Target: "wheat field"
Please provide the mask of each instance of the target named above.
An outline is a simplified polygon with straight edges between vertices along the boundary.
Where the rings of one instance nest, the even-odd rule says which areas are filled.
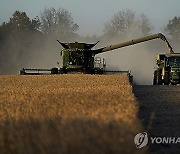
[[[96,75],[74,74],[67,74],[64,75],[18,76],[0,76],[0,153],[24,153],[28,154],[35,153],[83,153],[93,153],[97,154],[106,153],[132,153],[136,152],[135,146],[133,142],[134,136],[142,129],[141,124],[137,116],[138,112],[138,104],[132,91],[132,84],[131,86],[126,75]]]

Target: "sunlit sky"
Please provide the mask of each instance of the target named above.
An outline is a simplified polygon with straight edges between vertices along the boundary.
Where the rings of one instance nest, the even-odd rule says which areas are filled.
[[[45,7],[48,8],[53,7],[57,9],[60,7],[67,9],[71,13],[74,20],[80,27],[79,34],[84,35],[100,35],[103,30],[104,23],[110,19],[113,15],[119,11],[130,9],[134,10],[138,14],[144,13],[147,17],[148,16],[151,22],[154,27],[154,31],[160,31],[160,28],[164,26],[168,23],[169,19],[171,19],[175,16],[180,17],[180,0],[0,0],[0,23],[5,21],[7,22],[12,15],[15,10],[25,11],[30,18],[33,18],[40,15]]]

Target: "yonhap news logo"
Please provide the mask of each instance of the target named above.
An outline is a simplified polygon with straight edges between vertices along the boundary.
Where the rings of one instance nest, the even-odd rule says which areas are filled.
[[[141,132],[143,133],[139,133],[134,137],[134,141],[136,148],[140,149],[141,148],[145,147],[148,143],[149,142],[151,144],[180,144],[180,137],[149,137],[148,139],[148,134],[145,132]]]
[[[140,149],[141,148],[147,145],[148,143],[148,136],[146,132],[141,132],[143,133],[138,133],[134,138],[134,142],[136,146],[136,148]]]

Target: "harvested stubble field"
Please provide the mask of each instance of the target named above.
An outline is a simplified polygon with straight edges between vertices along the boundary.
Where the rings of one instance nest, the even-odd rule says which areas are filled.
[[[75,75],[68,75],[17,76],[0,76],[0,153],[83,153],[131,153],[136,152],[135,146],[133,142],[134,137],[141,129],[141,125],[137,117],[138,111],[138,105],[133,94],[131,85],[129,84],[128,77],[124,75],[85,75],[81,74]]]

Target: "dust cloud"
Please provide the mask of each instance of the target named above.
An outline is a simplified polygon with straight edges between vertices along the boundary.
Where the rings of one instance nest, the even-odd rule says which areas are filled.
[[[125,37],[117,37],[101,36],[97,37],[95,36],[87,37],[82,37],[78,35],[74,35],[73,37],[61,38],[56,37],[53,35],[49,36],[45,36],[40,34],[36,35],[26,36],[24,42],[21,40],[13,42],[13,41],[6,42],[3,48],[0,49],[5,52],[1,52],[1,74],[19,74],[19,70],[23,68],[49,68],[57,67],[57,61],[62,67],[62,57],[60,56],[60,52],[62,48],[60,44],[56,40],[58,39],[63,42],[74,42],[76,41],[81,42],[94,43],[100,41],[94,48],[95,49],[134,39],[138,38],[143,36],[137,31],[130,31],[129,36]],[[132,75],[134,76],[134,80],[136,84],[147,85],[152,84],[154,68],[156,67],[156,54],[161,53],[169,53],[165,43],[159,39],[154,40],[138,44],[107,52],[108,53],[103,53],[96,55],[106,59],[107,70],[131,70]]]
[[[153,74],[154,68],[156,65],[155,59],[157,53],[167,53],[168,51],[165,44],[162,40],[157,39],[152,41],[147,42],[138,44],[107,52],[108,53],[101,53],[96,56],[106,58],[107,70],[131,70],[132,75],[134,76],[134,80],[136,84],[152,84]],[[53,36],[47,36],[49,37],[41,36],[37,36],[33,39],[32,43],[25,48],[21,48],[22,42],[15,43],[13,42],[7,42],[9,48],[5,49],[11,52],[6,52],[4,56],[5,58],[3,63],[4,69],[3,74],[19,74],[19,70],[23,68],[48,68],[57,67],[57,61],[62,65],[62,57],[60,56],[60,52],[62,48],[60,44],[55,40],[60,38]],[[81,37],[77,35],[71,38],[60,39],[60,41],[65,42],[74,42],[76,41],[81,42],[94,43],[98,40],[100,40],[99,44],[94,47],[94,49],[107,46],[118,43],[138,38],[140,36],[131,36],[127,38],[117,38],[117,37],[110,39],[109,38],[107,42],[107,37],[100,37],[100,39],[96,37]],[[11,62],[6,64],[6,61],[10,61]],[[22,51],[26,51],[23,54]],[[11,58],[10,60],[7,58]]]
[[[133,76],[134,76],[134,80],[135,84],[147,85],[151,85],[152,84],[154,69],[156,66],[156,55],[159,53],[167,53],[168,49],[166,48],[166,44],[161,40],[159,39],[155,39],[157,40],[154,40],[138,44],[129,46],[119,49],[113,51],[109,51],[106,53],[99,54],[98,56],[102,57],[106,59],[107,66],[107,70],[115,70],[119,71],[130,70]],[[117,37],[116,40],[111,40],[111,42],[105,42],[103,43],[107,45],[106,46],[134,39],[139,38],[139,36],[135,36],[133,37],[124,39],[121,38],[119,42]]]

